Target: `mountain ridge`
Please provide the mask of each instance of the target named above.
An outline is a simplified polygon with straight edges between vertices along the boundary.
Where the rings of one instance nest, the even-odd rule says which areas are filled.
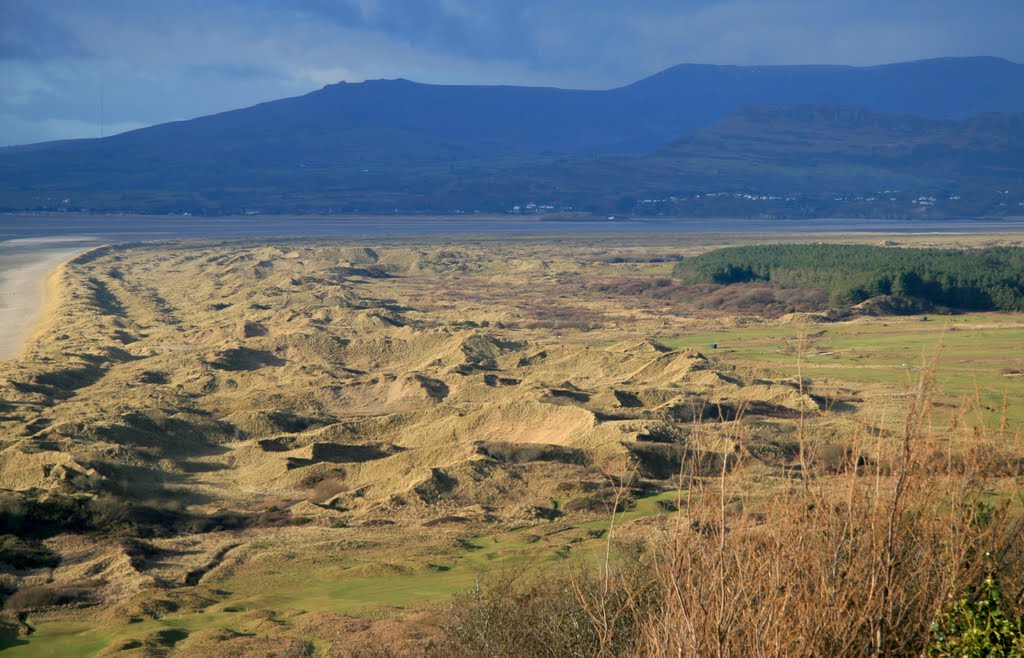
[[[549,168],[562,161],[598,160],[609,157],[646,158],[751,106],[854,106],[877,112],[950,120],[994,113],[1024,112],[1024,65],[996,58],[946,58],[871,67],[823,66],[746,67],[690,64],[674,67],[612,90],[569,90],[547,87],[432,85],[402,79],[333,84],[308,94],[198,118],[149,127],[98,140],[77,140],[3,149],[0,160],[0,210],[81,208],[162,212],[188,211],[217,214],[255,207],[276,211],[444,211],[473,206],[479,199],[451,194],[440,207],[428,202],[437,187],[472,187],[500,173]],[[488,210],[506,210],[506,200],[492,195]],[[527,186],[508,199],[528,198],[535,188]],[[584,203],[604,213],[605,206]]]
[[[520,92],[532,94],[551,93],[590,97],[646,91],[665,92],[663,82],[677,87],[698,82],[693,76],[717,74],[731,84],[745,78],[748,83],[761,74],[795,76],[801,84],[823,73],[835,73],[869,76],[907,70],[918,76],[923,72],[943,77],[942,83],[948,83],[946,77],[955,73],[994,73],[992,66],[1018,77],[1005,95],[996,96],[991,110],[978,109],[985,102],[977,100],[967,105],[956,105],[963,99],[955,93],[947,100],[954,105],[943,110],[930,103],[904,110],[882,108],[886,112],[917,114],[925,117],[944,118],[990,112],[1024,111],[1024,65],[1003,58],[980,56],[962,58],[945,57],[862,67],[843,65],[777,65],[755,66],[703,64],[679,64],[631,83],[607,89],[579,89],[544,86],[443,84],[415,82],[406,78],[374,79],[354,83],[341,81],[301,95],[263,102],[250,106],[187,119],[158,124],[99,139],[65,140],[7,147],[15,149],[42,145],[113,140],[177,126],[238,115],[250,111],[263,111],[308,99],[320,98],[339,93],[365,94],[368,90],[390,92],[397,88],[420,91],[428,89],[442,93],[473,90],[488,93]],[[806,85],[797,93],[817,99],[808,101],[773,102],[769,100],[739,102],[730,110],[718,113],[718,118],[747,104],[819,104],[858,105],[874,109],[871,102],[828,101],[820,98],[835,92],[809,91]],[[935,84],[934,78],[925,78],[925,85]]]

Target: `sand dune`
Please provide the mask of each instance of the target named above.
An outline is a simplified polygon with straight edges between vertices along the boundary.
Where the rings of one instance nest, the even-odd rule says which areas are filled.
[[[0,588],[89,593],[91,634],[114,639],[102,656],[141,647],[160,616],[205,611],[201,622],[245,630],[213,636],[193,627],[208,656],[228,654],[236,640],[249,638],[243,610],[259,611],[258,630],[307,635],[303,611],[339,605],[341,587],[376,603],[385,579],[414,591],[401,577],[468,573],[488,561],[544,555],[535,547],[583,556],[582,543],[608,537],[590,523],[606,521],[609,511],[726,471],[739,462],[763,487],[789,488],[803,452],[797,435],[826,444],[848,427],[876,427],[864,384],[855,390],[736,365],[724,349],[699,352],[707,334],[762,319],[693,314],[689,306],[605,284],[666,276],[677,254],[695,254],[709,243],[637,240],[626,244],[618,237],[571,240],[188,241],[106,246],[71,259],[89,245],[0,243],[0,355],[16,355],[37,321],[40,329],[16,359],[0,363],[0,504],[40,527],[58,513],[78,524],[36,543],[8,541],[0,547],[36,561],[22,572],[0,574]],[[653,514],[637,520],[636,533],[654,532]],[[327,592],[308,598],[274,598],[308,589]],[[38,320],[47,289],[53,292],[43,323]],[[817,415],[825,395],[833,408],[829,416]],[[886,406],[903,404],[885,388]],[[690,335],[690,349],[669,347]]]

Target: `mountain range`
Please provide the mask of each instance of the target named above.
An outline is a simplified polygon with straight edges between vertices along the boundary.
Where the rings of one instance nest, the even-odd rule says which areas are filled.
[[[1024,189],[1024,65],[994,58],[949,58],[871,67],[681,65],[621,88],[597,91],[521,87],[424,85],[400,79],[334,84],[306,95],[191,120],[164,124],[101,139],[71,140],[0,149],[0,210],[90,210],[209,214],[249,212],[420,212],[562,210],[640,214],[727,214],[788,215],[881,214],[887,216],[1002,214],[1021,213]]]

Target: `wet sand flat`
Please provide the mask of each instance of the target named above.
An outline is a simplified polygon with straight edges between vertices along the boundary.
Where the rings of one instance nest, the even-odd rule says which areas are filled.
[[[47,278],[60,264],[94,245],[79,239],[58,239],[31,239],[0,242],[0,360],[9,360],[17,356],[36,327],[46,301]]]

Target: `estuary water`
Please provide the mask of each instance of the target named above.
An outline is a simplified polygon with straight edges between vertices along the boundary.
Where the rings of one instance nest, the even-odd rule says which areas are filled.
[[[464,235],[514,236],[519,235],[679,234],[716,233],[888,232],[895,233],[944,232],[1007,232],[1024,231],[1024,218],[1004,219],[906,220],[829,219],[682,219],[576,220],[546,221],[536,217],[468,215],[459,216],[297,217],[273,216],[211,217],[94,215],[69,214],[0,214],[0,240],[39,238],[78,239],[93,242],[113,242],[192,238],[291,237],[382,237]]]

